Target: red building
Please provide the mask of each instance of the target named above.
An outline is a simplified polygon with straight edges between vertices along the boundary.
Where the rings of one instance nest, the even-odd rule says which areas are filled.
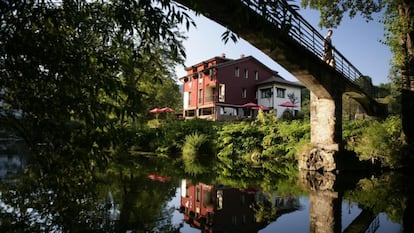
[[[188,119],[194,117],[205,118],[215,120],[222,120],[240,118],[250,115],[250,112],[241,106],[250,102],[257,104],[258,100],[257,96],[258,84],[262,83],[270,78],[276,77],[281,80],[284,80],[276,71],[272,70],[250,55],[246,57],[242,56],[238,59],[227,59],[224,54],[220,57],[215,57],[186,68],[187,76],[180,78],[184,83],[183,87],[184,97],[183,116]]]
[[[201,183],[194,184],[187,180],[182,180],[181,189],[181,201],[180,210],[184,215],[184,221],[194,228],[200,229],[204,232],[212,233],[229,232],[256,232],[266,226],[266,223],[256,222],[255,213],[252,206],[255,202],[255,195],[258,190],[242,190],[234,188],[217,185],[209,185]]]
[[[299,198],[292,196],[270,196],[261,192],[258,188],[241,189],[220,185],[210,185],[202,183],[194,183],[184,178],[181,182],[181,190],[180,211],[183,215],[185,222],[194,228],[200,229],[204,232],[212,233],[235,232],[244,233],[257,232],[284,214],[287,214],[300,209]],[[266,219],[262,218],[265,216],[269,217]],[[267,212],[262,210],[268,210]]]

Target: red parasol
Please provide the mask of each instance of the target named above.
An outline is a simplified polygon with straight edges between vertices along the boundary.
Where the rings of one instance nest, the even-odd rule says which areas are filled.
[[[163,113],[167,113],[174,112],[175,110],[169,107],[166,107],[162,108],[155,108],[150,110],[149,113],[154,114]]]
[[[162,112],[162,110],[158,108],[153,108],[155,109],[152,109],[148,112],[152,114],[157,114]]]
[[[167,112],[168,113],[176,111],[175,110],[169,107],[165,107],[161,109],[159,109],[163,112]]]
[[[269,107],[267,107],[263,105],[257,105],[259,106],[251,107],[251,109],[257,110],[261,109],[259,110],[269,110]]]
[[[286,107],[293,107],[293,108],[298,106],[293,103],[288,101],[280,104],[279,105],[279,106]]]
[[[258,105],[256,103],[251,102],[247,103],[241,106],[244,108],[249,108],[258,107]]]

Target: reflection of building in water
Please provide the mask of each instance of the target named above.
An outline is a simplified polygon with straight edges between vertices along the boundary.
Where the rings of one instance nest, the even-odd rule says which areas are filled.
[[[264,227],[271,222],[276,220],[281,214],[292,212],[299,209],[299,203],[298,198],[292,197],[278,197],[274,196],[270,197],[265,195],[258,189],[249,189],[243,190],[226,186],[214,185],[209,185],[201,183],[193,184],[188,180],[182,180],[181,187],[181,199],[180,210],[184,215],[184,220],[193,227],[208,232],[256,232]]]

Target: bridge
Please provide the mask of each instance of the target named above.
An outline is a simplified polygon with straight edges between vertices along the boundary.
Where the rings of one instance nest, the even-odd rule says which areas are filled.
[[[377,214],[376,216],[370,208],[357,205],[361,208],[361,212],[353,220],[353,221],[344,227],[342,221],[342,207],[344,193],[348,190],[354,190],[360,180],[365,177],[361,174],[346,174],[345,172],[336,174],[330,173],[323,174],[315,171],[305,171],[303,170],[299,172],[299,182],[309,193],[309,212],[310,228],[309,232],[326,232],[359,233],[363,232],[368,233],[375,232],[379,227],[379,218]]]
[[[324,37],[319,33],[284,0],[177,0],[177,2],[200,13],[214,21],[224,26],[263,52],[293,75],[310,90],[311,140],[313,148],[309,153],[301,155],[299,167],[305,170],[317,170],[330,171],[338,169],[335,161],[336,155],[342,148],[342,96],[345,94],[357,100],[369,116],[384,117],[386,114],[386,109],[384,105],[377,102],[357,84],[356,80],[364,75],[334,47],[335,66],[331,66],[322,60]]]

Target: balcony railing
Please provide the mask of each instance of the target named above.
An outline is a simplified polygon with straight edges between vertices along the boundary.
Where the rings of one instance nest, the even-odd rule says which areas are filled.
[[[206,96],[205,98],[205,102],[214,102],[215,98],[214,96]]]

